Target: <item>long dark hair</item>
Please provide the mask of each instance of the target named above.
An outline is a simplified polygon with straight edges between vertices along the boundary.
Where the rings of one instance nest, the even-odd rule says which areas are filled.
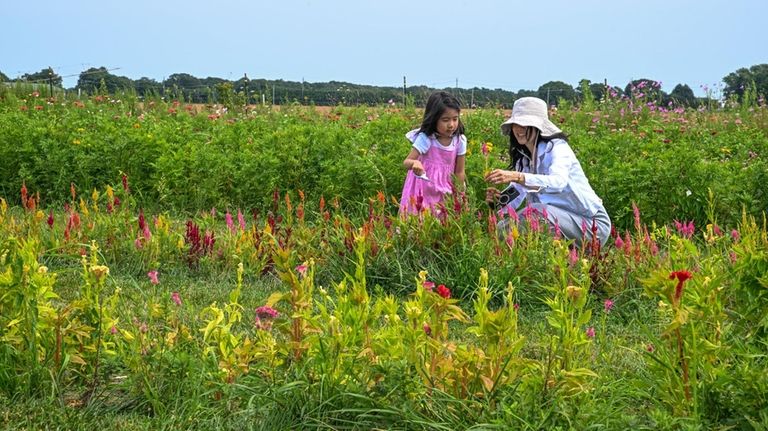
[[[530,152],[526,146],[518,142],[513,132],[510,130],[509,137],[510,135],[510,143],[509,148],[510,162],[509,169],[514,170],[519,170],[523,168],[522,161],[526,157],[530,160],[532,156]],[[550,136],[541,136],[541,131],[534,127],[531,127],[527,130],[534,130],[537,134],[536,141],[536,145],[542,141],[549,141],[555,139],[561,139],[567,141],[567,134],[560,132]]]
[[[437,129],[437,122],[444,113],[446,109],[450,108],[460,112],[461,108],[459,100],[454,96],[447,92],[443,91],[438,91],[431,94],[427,101],[424,114],[423,120],[419,130],[429,136],[435,133]],[[459,117],[459,123],[455,134],[464,134],[465,131],[463,123]]]

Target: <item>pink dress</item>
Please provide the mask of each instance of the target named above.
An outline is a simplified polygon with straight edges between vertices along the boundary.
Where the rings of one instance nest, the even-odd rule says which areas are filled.
[[[462,144],[466,141],[462,134],[454,136],[449,146],[443,146],[434,135],[428,137],[423,133],[415,133],[418,131],[411,131],[406,136],[415,144],[417,140],[426,140],[429,144],[429,149],[417,158],[423,164],[428,180],[418,178],[411,169],[407,173],[400,203],[400,214],[418,214],[422,208],[432,208],[443,200],[444,196],[453,192],[452,176],[455,170],[456,160]],[[425,146],[425,141],[420,143]]]

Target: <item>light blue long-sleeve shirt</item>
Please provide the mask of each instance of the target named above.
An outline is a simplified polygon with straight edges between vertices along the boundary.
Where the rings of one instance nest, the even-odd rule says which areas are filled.
[[[547,141],[539,141],[537,145],[535,172],[532,172],[530,161],[527,156],[520,160],[515,168],[519,171],[524,173],[525,185],[512,183],[521,194],[508,205],[518,210],[526,196],[529,202],[537,202],[558,207],[588,218],[593,217],[600,209],[604,209],[602,201],[596,194],[590,185],[577,158],[567,142],[562,139],[557,138]]]

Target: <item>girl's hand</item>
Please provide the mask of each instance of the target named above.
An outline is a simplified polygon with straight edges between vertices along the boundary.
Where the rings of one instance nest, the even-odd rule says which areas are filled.
[[[524,183],[524,177],[522,173],[517,171],[513,171],[497,169],[495,169],[488,173],[485,177],[486,182],[493,184],[507,184],[512,182],[516,182],[521,184]]]
[[[411,169],[415,175],[420,176],[424,174],[425,170],[422,164],[419,160],[415,160],[412,162]]]
[[[500,193],[500,192],[497,188],[493,187],[488,187],[486,190],[486,194],[485,201],[489,204],[494,204],[498,200]]]

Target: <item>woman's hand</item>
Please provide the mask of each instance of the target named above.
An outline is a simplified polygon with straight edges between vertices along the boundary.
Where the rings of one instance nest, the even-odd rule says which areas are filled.
[[[524,176],[521,172],[497,169],[495,169],[488,173],[485,178],[486,182],[493,184],[507,184],[512,182],[516,182],[522,184],[524,183]]]
[[[493,205],[497,202],[500,195],[500,191],[497,188],[493,187],[488,187],[486,190],[486,195],[485,200],[489,205]]]

